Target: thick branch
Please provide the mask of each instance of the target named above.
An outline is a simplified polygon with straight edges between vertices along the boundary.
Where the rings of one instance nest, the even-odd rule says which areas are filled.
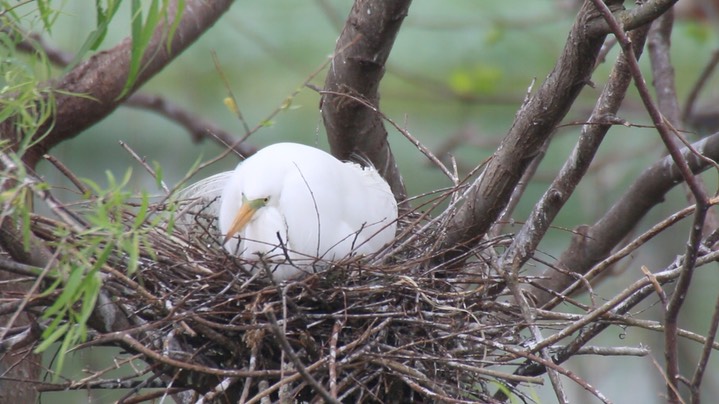
[[[379,115],[353,98],[361,98],[379,110],[379,84],[385,70],[385,64],[402,22],[408,11],[411,0],[356,0],[337,43],[335,54],[328,72],[321,102],[322,114],[332,154],[343,160],[348,160],[356,154],[363,158],[368,158],[388,181],[396,198],[400,200],[406,199],[406,191],[387,140],[387,132]]]
[[[56,104],[55,118],[43,124],[37,133],[41,134],[48,131],[47,136],[24,155],[25,163],[32,167],[38,162],[42,155],[61,142],[73,138],[87,128],[101,120],[121,104],[136,89],[157,73],[188,47],[218,20],[231,4],[232,0],[218,0],[210,2],[199,0],[188,0],[169,46],[167,38],[168,24],[162,24],[157,28],[143,57],[142,68],[131,90],[121,98],[120,96],[127,79],[130,61],[131,39],[127,38],[112,49],[98,53],[76,67],[52,85]],[[0,124],[0,132],[5,137],[17,139],[27,134],[16,133],[12,120]],[[171,22],[176,14],[176,5],[174,1],[168,13],[167,21]]]
[[[589,36],[585,28],[590,22],[601,17],[593,5],[585,3],[579,12],[565,45],[563,52],[553,70],[544,81],[539,89],[520,110],[510,130],[489,162],[483,174],[472,187],[466,202],[457,213],[450,225],[445,245],[455,255],[473,246],[487,231],[505,207],[524,171],[542,145],[565,115],[584,86],[589,83],[595,61],[604,40],[604,35]],[[611,1],[614,7],[621,7],[621,1]]]
[[[238,143],[241,139],[234,136],[214,123],[203,118],[163,97],[140,92],[136,92],[125,100],[123,106],[138,108],[154,111],[186,129],[190,135],[193,142],[198,143],[208,138],[225,147],[230,147],[237,153],[246,157],[255,153],[257,149],[244,142]],[[40,47],[47,56],[51,63],[57,66],[67,67],[75,57],[71,54],[63,51],[47,43],[39,34],[24,34],[17,44],[17,49],[27,53],[32,53],[37,51],[36,47]],[[15,33],[8,30],[9,35]]]

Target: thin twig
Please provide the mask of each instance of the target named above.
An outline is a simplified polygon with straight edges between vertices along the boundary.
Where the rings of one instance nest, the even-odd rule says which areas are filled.
[[[263,312],[265,313],[270,321],[272,326],[271,328],[283,349],[286,355],[287,354],[294,365],[296,370],[301,374],[303,378],[317,393],[321,395],[324,400],[329,403],[340,404],[340,402],[334,397],[322,386],[317,381],[308,371],[289,343],[284,333],[278,324],[274,313],[270,307],[267,307]]]
[[[124,141],[119,141],[120,146],[124,148],[133,158],[145,168],[156,181],[159,179],[160,181],[159,182],[162,188],[166,195],[170,195],[170,191],[166,184],[163,180],[158,178],[158,175],[152,167],[150,167],[145,158],[141,157],[128,145]]]

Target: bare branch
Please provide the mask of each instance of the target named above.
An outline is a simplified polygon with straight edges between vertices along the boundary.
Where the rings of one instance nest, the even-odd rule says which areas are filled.
[[[694,121],[695,107],[697,101],[700,93],[705,87],[709,79],[719,63],[719,50],[715,50],[700,76],[690,92],[687,98],[681,118],[683,122]]]
[[[363,99],[379,110],[379,85],[385,70],[385,65],[398,31],[412,0],[356,0],[337,43],[335,53],[325,83],[321,104],[322,114],[332,154],[343,160],[349,160],[356,154],[368,158],[388,182],[396,198],[400,201],[406,200],[406,191],[399,171],[387,141],[387,132],[380,117],[372,110],[353,100],[354,97]]]
[[[594,6],[586,2],[577,15],[563,51],[554,68],[534,95],[520,109],[510,130],[490,160],[484,172],[474,184],[466,202],[455,215],[448,229],[447,239],[443,242],[449,250],[447,258],[458,255],[475,245],[488,230],[508,203],[513,191],[525,170],[543,144],[566,114],[579,93],[590,81],[590,77],[598,54],[604,41],[604,34],[596,35],[589,35],[585,27],[594,20],[601,18]],[[622,5],[611,2],[616,8]]]
[[[666,193],[681,182],[682,178],[671,157],[667,156],[661,159],[645,170],[615,203],[606,214],[593,225],[582,227],[574,234],[569,248],[563,252],[557,264],[559,268],[569,268],[577,274],[584,274],[596,264],[608,256],[613,248],[622,241],[651,208],[663,201]],[[543,289],[548,290],[561,291],[574,282],[574,278],[551,269],[547,269],[536,283]],[[692,144],[704,157],[719,158],[719,133]],[[694,173],[698,173],[708,168],[709,163],[698,157],[689,148],[684,148],[680,151]],[[537,305],[541,307],[552,299],[553,294],[536,290]]]
[[[557,176],[531,212],[525,224],[517,234],[513,242],[502,257],[502,265],[508,270],[515,271],[530,259],[554,219],[586,173],[611,124],[605,122],[607,117],[616,116],[631,81],[631,74],[625,57],[620,54],[610,74],[608,82],[599,97],[587,124],[584,125],[576,145]],[[637,56],[641,55],[648,29],[646,28],[631,32],[632,47]]]
[[[636,59],[631,51],[631,45],[622,28],[614,18],[608,8],[599,0],[591,0],[600,10],[611,27],[630,63],[630,68],[641,99],[668,151],[695,199],[697,206],[693,223],[691,228],[681,274],[678,280],[675,292],[667,305],[665,319],[667,330],[665,334],[665,354],[667,361],[667,392],[672,403],[681,401],[675,388],[679,377],[679,372],[676,335],[678,330],[677,320],[679,312],[685,300],[692,278],[708,207],[708,197],[683,156],[670,130],[678,133],[662,114],[654,102],[643,78]]]
[[[157,113],[177,123],[188,131],[193,141],[197,143],[208,138],[218,143],[223,147],[229,147],[242,156],[246,157],[255,153],[256,149],[237,138],[217,125],[158,95],[154,95],[137,92],[129,96],[122,105],[124,106],[149,110]],[[69,53],[61,50],[49,44],[40,36],[36,34],[28,34],[26,39],[21,39],[16,46],[21,51],[30,53],[35,51],[35,43],[42,48],[50,61],[57,66],[66,67],[71,63],[74,57]],[[53,165],[58,163],[57,159],[52,161]]]
[[[623,28],[624,31],[630,31],[649,23],[650,23],[671,8],[678,0],[650,0],[629,10],[622,10],[612,9],[615,18]],[[598,19],[589,22],[586,27],[589,35],[605,35],[616,31],[607,20]],[[623,0],[617,1],[606,1],[606,4],[611,6],[614,3],[623,3]]]
[[[198,143],[206,139],[212,140],[219,144],[223,148],[227,147],[232,149],[241,156],[248,157],[256,152],[256,148],[244,142],[239,142],[241,138],[235,136],[214,123],[207,120],[176,104],[161,96],[137,92],[129,97],[122,106],[140,108],[153,111],[177,123],[187,130],[191,136],[193,142]]]

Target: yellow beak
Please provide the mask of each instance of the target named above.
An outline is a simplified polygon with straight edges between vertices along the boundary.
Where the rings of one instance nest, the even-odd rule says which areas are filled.
[[[230,227],[226,235],[223,243],[226,242],[243,229],[250,220],[251,220],[257,209],[254,204],[246,202],[242,204],[239,210],[234,218]]]

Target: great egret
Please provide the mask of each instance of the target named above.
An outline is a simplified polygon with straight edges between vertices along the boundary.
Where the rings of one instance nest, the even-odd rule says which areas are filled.
[[[349,162],[342,162],[329,154],[316,148],[294,143],[278,143],[262,149],[239,164],[234,171],[211,177],[208,181],[224,184],[220,200],[219,225],[227,251],[248,260],[257,260],[260,256],[272,268],[274,280],[290,279],[312,270],[307,267],[318,260],[329,261],[340,259],[350,254],[369,254],[377,251],[394,238],[396,231],[397,205],[389,186],[373,167],[365,167]]]

